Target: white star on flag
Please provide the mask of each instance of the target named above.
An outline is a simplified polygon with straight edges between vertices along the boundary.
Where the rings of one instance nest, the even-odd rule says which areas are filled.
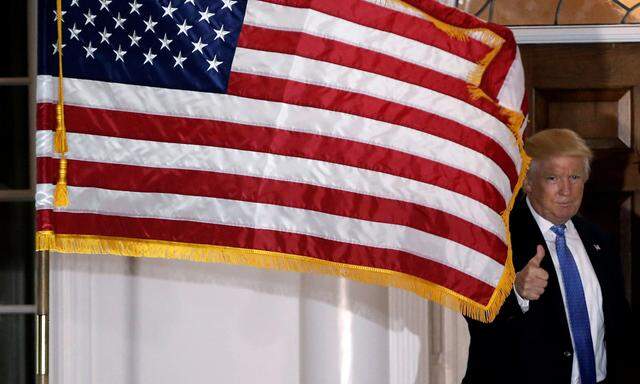
[[[108,7],[112,0],[99,0],[99,1],[101,5],[100,10],[107,9],[105,10],[109,11]]]
[[[200,37],[198,41],[199,42],[192,42],[192,43],[194,47],[192,51],[192,53],[196,51],[197,51],[201,54],[203,54],[202,49],[208,45],[209,44],[202,43],[202,38]]]
[[[107,32],[107,30],[105,26],[103,32],[98,32],[101,37],[101,39],[100,43],[107,42],[105,43],[110,44],[109,40],[108,40],[112,33]]]
[[[161,47],[161,51],[164,47],[165,48],[170,51],[169,45],[173,40],[167,38],[166,32],[163,39],[159,39],[162,45]]]
[[[133,34],[129,35],[128,36],[131,41],[130,46],[137,45],[135,46],[139,46],[139,45],[138,41],[143,37],[137,36],[137,35],[135,31],[134,29]]]
[[[108,32],[107,31],[107,27],[104,27],[104,30],[101,32],[98,31],[98,33],[102,39],[100,40],[100,44],[104,43],[106,40],[107,44],[112,44],[109,42],[109,38],[110,38],[112,34]]]
[[[127,53],[121,49],[121,46],[119,46],[117,51],[115,50],[113,50],[116,56],[115,59],[116,63],[119,59],[120,60],[124,63],[124,55]]]
[[[72,0],[71,5],[69,6],[74,6],[74,5],[79,7],[79,0]]]
[[[179,66],[182,68],[183,68],[183,63],[186,59],[186,57],[182,57],[181,54],[180,50],[178,56],[174,56],[172,57],[176,60],[175,61],[174,67]]]
[[[140,14],[139,10],[141,6],[142,8],[142,4],[138,4],[137,1],[138,0],[134,0],[133,3],[129,3],[129,4],[131,8],[130,14],[134,13],[134,12],[140,15]]]
[[[53,11],[54,15],[54,21],[57,21],[58,19],[58,15],[56,10]],[[64,21],[64,15],[68,12],[64,11],[61,11],[62,19],[63,23]]]
[[[222,61],[217,61],[217,55],[214,55],[214,58],[211,60],[205,60],[208,62],[209,66],[207,70],[208,71],[212,69],[213,69],[217,72],[219,72],[218,70],[218,66],[222,64]]]
[[[224,30],[224,25],[221,25],[220,29],[218,30],[213,29],[216,35],[214,39],[214,41],[218,39],[219,38],[223,41],[225,41],[225,36],[231,32],[229,31]]]
[[[152,65],[153,65],[153,61],[157,55],[152,52],[151,48],[150,47],[148,53],[143,53],[145,60],[143,64],[149,63]]]
[[[228,8],[231,12],[232,10],[232,6],[236,4],[238,2],[234,0],[221,0],[223,4],[223,5],[221,9],[222,10],[226,8]]]
[[[79,41],[79,39],[78,35],[81,31],[82,30],[78,29],[77,30],[76,23],[74,23],[72,28],[68,28],[68,29],[70,33],[70,40],[73,40],[74,38]]]
[[[116,22],[114,30],[118,29],[118,27],[122,28],[123,30],[125,29],[123,25],[126,20],[126,19],[121,17],[120,12],[119,11],[116,19],[116,17],[112,17],[112,19]]]
[[[94,53],[97,49],[96,47],[92,47],[92,44],[90,40],[88,46],[83,46],[84,50],[85,50],[86,54],[85,58],[90,58],[88,57],[95,58]]]
[[[210,23],[209,19],[213,16],[214,16],[215,13],[210,13],[208,9],[210,7],[206,7],[205,11],[204,12],[198,11],[201,16],[201,18],[197,21],[205,21],[208,23]]]
[[[58,51],[58,47],[56,43],[54,43],[52,44],[53,48],[53,55],[55,55]],[[66,45],[67,44],[62,44],[61,47],[62,51]]]
[[[162,7],[160,8],[164,9],[164,13],[162,17],[169,16],[172,18],[174,18],[173,13],[174,12],[178,9],[177,8],[173,8],[171,2],[166,7]]]
[[[184,20],[182,24],[177,24],[178,30],[179,28],[178,35],[183,34],[184,34],[187,36],[188,36],[187,31],[192,28],[192,26],[187,24],[187,20]]]
[[[96,17],[96,15],[92,15],[90,10],[89,8],[86,14],[83,14],[85,18],[85,25],[90,24],[94,26],[95,26],[94,20]]]
[[[146,21],[143,20],[144,24],[146,25],[145,32],[149,30],[150,30],[154,33],[155,33],[154,26],[159,23],[154,21],[153,20],[151,16],[148,17],[150,18]]]

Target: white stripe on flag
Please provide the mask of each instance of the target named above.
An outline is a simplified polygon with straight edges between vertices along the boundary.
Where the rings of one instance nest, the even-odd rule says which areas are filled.
[[[248,49],[237,47],[231,71],[281,78],[363,94],[425,111],[448,119],[473,129],[491,138],[500,145],[511,158],[519,170],[521,161],[515,137],[509,127],[493,116],[456,98],[415,85],[372,73],[334,64],[287,54]],[[503,174],[494,176],[499,179],[497,186],[500,191],[511,190],[507,176]]]
[[[407,252],[452,267],[495,287],[499,282],[504,266],[487,256],[455,242],[407,227],[392,224],[367,221],[296,208],[249,202],[205,197],[155,193],[144,193],[68,186],[70,206],[57,210],[74,213],[89,213],[132,217],[187,221],[281,231],[318,237],[342,242],[389,249]],[[39,209],[52,209],[50,202],[54,186],[49,184],[39,184],[36,189],[39,200],[35,203]]]
[[[425,183],[384,173],[338,164],[315,160],[234,149],[196,145],[169,143],[72,133],[67,132],[68,148],[67,159],[160,168],[196,170],[234,174],[301,183],[408,202],[437,209],[452,214],[492,232],[506,243],[504,225],[499,214],[477,201],[459,193]],[[37,131],[37,141],[38,157],[54,157],[53,149],[50,145],[45,153],[46,146],[43,142],[53,143],[53,131]]]
[[[381,53],[464,80],[468,79],[471,72],[477,68],[477,64],[446,51],[402,36],[358,24],[310,9],[284,6],[260,1],[250,0],[248,4],[244,22],[249,25],[285,31],[302,32],[315,36],[342,42]]]
[[[425,158],[474,174],[495,186],[507,203],[512,192],[505,185],[503,170],[485,155],[450,141],[412,129],[371,119],[323,109],[253,99],[234,96],[121,84],[69,78],[65,78],[65,104],[85,107],[192,118],[198,118],[257,126],[271,127],[289,131],[302,132],[352,140],[357,142],[376,145]],[[38,76],[38,102],[55,102],[57,98],[57,78],[49,76]]]
[[[516,56],[506,76],[498,95],[498,100],[501,105],[515,111],[521,111],[522,104],[525,93],[525,77],[519,47],[516,52]]]
[[[425,20],[425,13],[412,6],[409,5],[401,1],[379,0],[362,0],[391,10],[392,10],[416,17]],[[468,36],[473,39],[486,44],[487,39],[487,35],[484,30],[476,28],[468,28],[460,27],[460,29],[466,29],[468,32]],[[491,47],[498,45],[503,43],[505,39],[494,33],[491,37]],[[452,6],[453,0],[447,3],[447,5]]]

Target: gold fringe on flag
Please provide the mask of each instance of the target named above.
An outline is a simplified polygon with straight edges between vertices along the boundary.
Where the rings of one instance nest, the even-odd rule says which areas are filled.
[[[468,75],[467,82],[477,87],[481,83],[483,75],[489,65],[495,58],[501,49],[505,41],[501,36],[491,30],[482,28],[464,28],[448,24],[401,0],[379,0],[384,4],[392,3],[410,10],[421,15],[424,19],[429,21],[437,28],[445,33],[450,37],[462,41],[467,41],[471,38],[475,39],[492,48],[490,52],[476,64],[476,68]]]
[[[473,100],[477,100],[482,98],[487,100],[491,102],[495,101],[490,97],[479,87],[478,86],[469,84],[467,87],[468,90],[470,95]]]
[[[64,102],[63,79],[62,41],[63,37],[62,30],[62,0],[56,0],[57,30],[58,72],[58,100],[56,108],[56,130],[54,138],[54,146],[55,152],[61,154],[59,174],[59,178],[55,188],[54,203],[55,207],[63,207],[68,205],[68,195],[66,177],[66,160],[65,155],[68,149],[66,137],[66,130],[64,118]]]
[[[422,17],[430,22],[437,28],[445,33],[450,37],[462,41],[468,41],[470,33],[469,29],[462,28],[448,24],[432,16],[418,8],[401,0],[379,0],[384,5],[391,3],[420,14]]]
[[[493,46],[491,51],[482,59],[476,64],[476,68],[468,74],[467,82],[473,85],[478,86],[480,85],[484,74],[489,65],[490,65],[500,51],[503,45],[504,41],[501,37],[500,40],[500,44]]]
[[[173,259],[200,262],[211,262],[299,272],[312,272],[344,277],[365,283],[398,288],[413,292],[420,296],[449,308],[460,312],[464,315],[484,322],[491,321],[497,313],[497,309],[511,289],[500,289],[492,298],[487,308],[458,293],[433,283],[408,274],[389,270],[327,261],[305,256],[260,250],[154,240],[113,237],[58,234],[46,230],[36,233],[36,249],[67,253],[98,254],[108,254],[122,256]],[[502,279],[512,280],[512,276],[506,272]]]

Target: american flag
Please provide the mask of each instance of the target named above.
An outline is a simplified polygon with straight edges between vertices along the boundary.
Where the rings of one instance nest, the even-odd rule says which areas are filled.
[[[39,10],[37,248],[62,252],[101,253],[223,262],[300,271],[318,271],[408,289],[482,320],[492,319],[510,289],[513,277],[505,219],[522,175],[521,133],[525,102],[522,67],[511,32],[430,0],[397,1],[351,0],[322,1],[300,0],[62,0],[60,15],[53,0],[41,0]],[[68,205],[54,206],[54,189],[61,176],[53,144],[58,98],[58,49],[62,50]],[[58,45],[57,23],[61,15],[62,42]]]

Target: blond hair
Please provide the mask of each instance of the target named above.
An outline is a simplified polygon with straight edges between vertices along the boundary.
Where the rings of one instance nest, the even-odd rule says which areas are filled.
[[[525,151],[532,159],[530,170],[535,169],[537,162],[560,156],[573,156],[585,159],[585,172],[588,177],[590,170],[590,162],[593,158],[593,154],[583,138],[573,131],[568,129],[548,129],[539,132],[528,138],[525,144]]]

